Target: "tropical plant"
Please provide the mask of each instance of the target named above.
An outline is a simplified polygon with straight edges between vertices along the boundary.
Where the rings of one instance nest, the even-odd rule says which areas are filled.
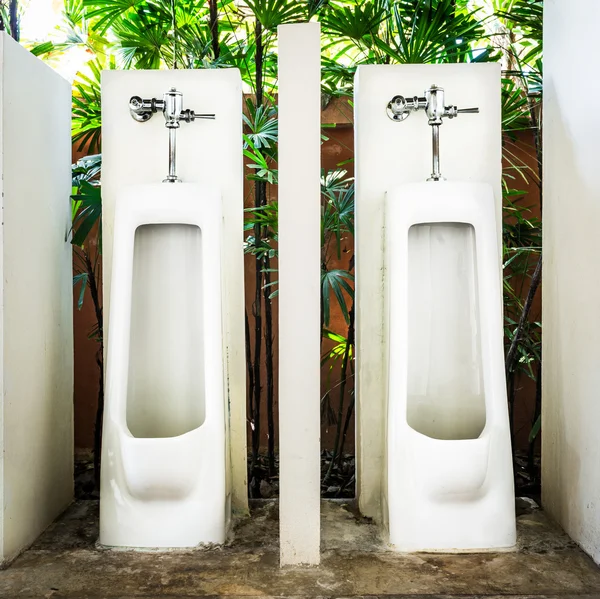
[[[264,244],[270,245],[276,234],[274,229],[264,222],[265,215],[276,213],[267,209],[271,202],[270,189],[276,181],[274,165],[277,160],[275,143],[277,136],[276,105],[273,100],[276,87],[276,56],[274,52],[277,28],[281,24],[301,20],[306,17],[306,4],[285,0],[250,0],[246,3],[250,11],[251,23],[248,27],[245,42],[247,53],[253,59],[250,68],[241,70],[254,95],[247,102],[245,152],[251,172],[249,179],[253,181],[254,216],[251,220],[253,235],[247,238],[246,248],[255,258],[255,289],[252,313],[254,320],[254,348],[247,342],[247,356],[250,382],[249,403],[251,418],[252,455],[249,470],[251,496],[260,496],[259,456],[261,437],[261,417],[262,387],[261,380],[262,342],[264,335],[265,345],[264,351],[267,381],[266,396],[268,438],[268,476],[275,476],[274,384],[273,327],[271,265],[273,251],[261,251]],[[263,327],[263,305],[264,309],[264,332]]]
[[[536,395],[529,438],[526,474],[535,489],[539,484],[539,473],[535,470],[534,458],[536,438],[541,429],[541,322],[531,315],[535,298],[541,282],[542,257],[541,220],[534,216],[530,206],[525,204],[527,194],[515,190],[511,184],[520,179],[524,183],[531,183],[537,188],[541,216],[543,203],[542,168],[542,141],[540,113],[542,100],[542,52],[543,48],[542,15],[543,7],[542,0],[497,0],[496,15],[500,23],[501,44],[505,57],[505,71],[503,116],[505,161],[510,165],[505,171],[505,194],[504,247],[505,267],[504,286],[505,292],[506,372],[512,425],[514,420],[516,380],[522,374],[536,381]],[[528,138],[532,148],[529,161],[520,159],[514,151],[518,142],[523,146],[523,140]]]
[[[20,41],[20,6],[18,0],[2,0],[0,3],[0,31],[6,30],[16,41]]]
[[[348,178],[346,171],[339,169],[323,175],[321,187],[323,199],[321,236],[322,256],[321,278],[322,296],[321,327],[322,339],[326,338],[335,343],[332,349],[324,354],[323,362],[330,361],[330,368],[339,359],[339,384],[335,386],[331,385],[323,398],[323,406],[322,411],[335,426],[335,437],[330,461],[324,476],[324,483],[328,482],[335,465],[340,468],[346,438],[354,409],[353,392],[344,418],[346,389],[354,374],[354,299],[353,254],[350,260],[350,270],[340,269],[334,264],[342,258],[342,244],[354,238],[354,181]],[[347,326],[345,337],[330,330],[330,297],[335,299]],[[330,405],[331,395],[336,389],[338,394],[337,409],[334,413]]]
[[[101,168],[101,155],[91,155],[79,160],[72,168],[72,219],[71,244],[73,245],[74,265],[73,285],[81,287],[77,302],[78,309],[82,308],[87,288],[93,303],[96,322],[89,334],[89,338],[97,342],[96,362],[99,370],[98,389],[98,398],[94,430],[94,470],[96,486],[99,490],[100,463],[104,398],[104,358],[103,312],[101,295],[102,275],[102,246],[101,193],[98,179]]]
[[[479,15],[479,9],[472,10],[466,0],[332,0],[322,10],[322,25],[325,36],[323,47],[323,70],[324,88],[330,95],[351,95],[356,67],[362,64],[393,64],[465,62],[488,61],[497,57],[484,25],[486,19]]]

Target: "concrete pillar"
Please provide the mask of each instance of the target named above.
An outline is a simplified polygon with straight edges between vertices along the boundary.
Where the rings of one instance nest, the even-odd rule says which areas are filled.
[[[2,220],[0,228],[0,564],[8,562],[29,545],[71,502],[73,494],[73,393],[72,248],[69,241],[71,222],[71,140],[70,136],[71,96],[70,84],[3,32],[0,36],[0,177]]]
[[[596,0],[580,0],[573,2],[546,0],[544,4],[544,83],[543,138],[544,148],[543,265],[542,498],[544,507],[596,562],[600,563],[600,373],[600,180],[598,169],[600,122],[593,108],[600,94],[600,79],[597,72],[597,24],[600,19],[600,3]]]
[[[279,30],[279,267],[279,349],[280,501],[280,565],[318,564],[320,548],[320,238],[320,27],[318,23],[280,25]]]

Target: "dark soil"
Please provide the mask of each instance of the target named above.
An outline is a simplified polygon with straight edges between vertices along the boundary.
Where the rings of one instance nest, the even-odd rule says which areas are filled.
[[[93,452],[88,452],[75,454],[74,471],[74,495],[75,499],[90,500],[95,500],[99,499],[99,491],[96,489],[94,471]]]
[[[355,457],[351,454],[344,454],[341,459],[336,459],[331,468],[332,452],[324,449],[321,453],[321,498],[335,498],[350,499],[355,497]],[[275,457],[275,468],[273,473],[269,473],[267,454],[260,454],[256,466],[252,469],[251,460],[251,455],[248,456],[248,466],[249,498],[254,499],[267,499],[279,496],[279,463],[278,456]]]
[[[541,460],[539,455],[535,455],[532,460],[525,451],[517,451],[514,460],[515,486],[515,495],[518,497],[529,497],[535,500],[539,504],[541,504],[540,498],[541,494]]]

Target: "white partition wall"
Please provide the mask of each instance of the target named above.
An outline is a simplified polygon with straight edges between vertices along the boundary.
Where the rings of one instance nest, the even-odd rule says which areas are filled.
[[[319,564],[320,542],[320,268],[321,243],[320,224],[321,214],[320,191],[320,28],[318,23],[280,25],[279,32],[279,161],[279,362],[280,488],[280,565],[309,564]]]
[[[103,152],[102,185],[103,217],[103,256],[105,328],[108,332],[115,202],[119,190],[134,184],[160,183],[168,174],[168,133],[163,115],[159,112],[146,123],[136,122],[129,114],[129,101],[132,96],[162,99],[163,94],[173,86],[183,93],[183,106],[198,113],[215,113],[215,120],[197,120],[191,123],[182,123],[177,132],[177,174],[184,182],[216,185],[221,190],[223,217],[223,243],[222,270],[224,293],[223,305],[225,372],[224,378],[229,442],[227,480],[233,508],[242,512],[247,510],[246,437],[246,380],[244,347],[243,236],[242,92],[241,79],[238,69],[207,69],[202,70],[148,71],[104,71],[102,78],[102,130]]]
[[[379,520],[383,515],[385,465],[384,460],[386,418],[388,335],[384,313],[384,200],[386,191],[400,184],[425,181],[431,174],[431,130],[422,111],[411,115],[405,122],[392,122],[386,114],[386,105],[396,94],[407,97],[420,96],[433,84],[444,88],[446,104],[456,105],[460,108],[479,107],[481,114],[466,114],[452,120],[446,119],[440,130],[441,173],[450,181],[486,182],[494,187],[499,237],[501,232],[501,123],[500,64],[456,64],[452,65],[376,65],[358,67],[355,89],[356,231],[356,339],[357,493],[361,513]]]
[[[600,181],[598,174],[600,123],[594,113],[579,107],[574,98],[598,98],[600,91],[596,53],[600,3],[596,0],[580,0],[573,2],[546,0],[544,4],[544,108],[543,112],[544,164],[543,265],[542,498],[544,507],[596,562],[600,563],[600,345]]]
[[[32,542],[71,501],[73,490],[73,335],[72,322],[72,250],[68,239],[70,227],[71,157],[70,121],[71,103],[71,85],[3,32],[0,36],[0,120],[2,211],[0,263],[2,300],[0,304],[0,384],[1,388],[0,431],[0,562],[9,561]]]

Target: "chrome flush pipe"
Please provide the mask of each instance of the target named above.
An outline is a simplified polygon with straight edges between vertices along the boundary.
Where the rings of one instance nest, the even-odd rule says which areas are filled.
[[[479,113],[479,108],[458,109],[455,105],[445,106],[444,90],[433,84],[425,93],[423,97],[415,97],[408,99],[399,95],[395,96],[388,102],[387,113],[390,119],[396,122],[402,122],[413,112],[420,110],[425,110],[428,119],[428,123],[432,128],[432,174],[428,181],[439,181],[443,179],[440,168],[440,127],[443,123],[444,118],[453,119],[461,113]]]
[[[169,132],[169,161],[168,176],[162,181],[169,183],[181,182],[176,173],[176,133],[182,121],[189,123],[197,119],[215,119],[215,114],[197,114],[192,110],[183,108],[183,94],[174,87],[164,94],[162,101],[155,98],[145,99],[134,95],[129,102],[129,108],[132,118],[138,122],[147,122],[158,110],[162,111],[165,119],[165,125]]]
[[[442,125],[444,116],[451,116],[445,113],[453,107],[444,107],[444,90],[434,85],[433,85],[425,92],[426,104],[425,109],[428,119],[428,123],[432,128],[432,172],[431,177],[427,180],[434,181],[442,180],[440,168],[440,146],[439,142],[440,132],[440,125]]]
[[[164,94],[163,99],[164,105],[163,112],[165,119],[165,125],[168,129],[169,135],[169,171],[167,177],[162,181],[172,183],[181,181],[176,174],[176,134],[177,130],[180,126],[179,120],[183,109],[183,94],[172,87],[168,92]]]
[[[427,180],[438,181],[442,178],[440,169],[439,146],[439,125],[432,125],[432,172],[431,177]]]
[[[169,171],[167,177],[162,182],[181,182],[181,179],[178,178],[176,174],[176,132],[177,130],[175,127],[169,128]]]

